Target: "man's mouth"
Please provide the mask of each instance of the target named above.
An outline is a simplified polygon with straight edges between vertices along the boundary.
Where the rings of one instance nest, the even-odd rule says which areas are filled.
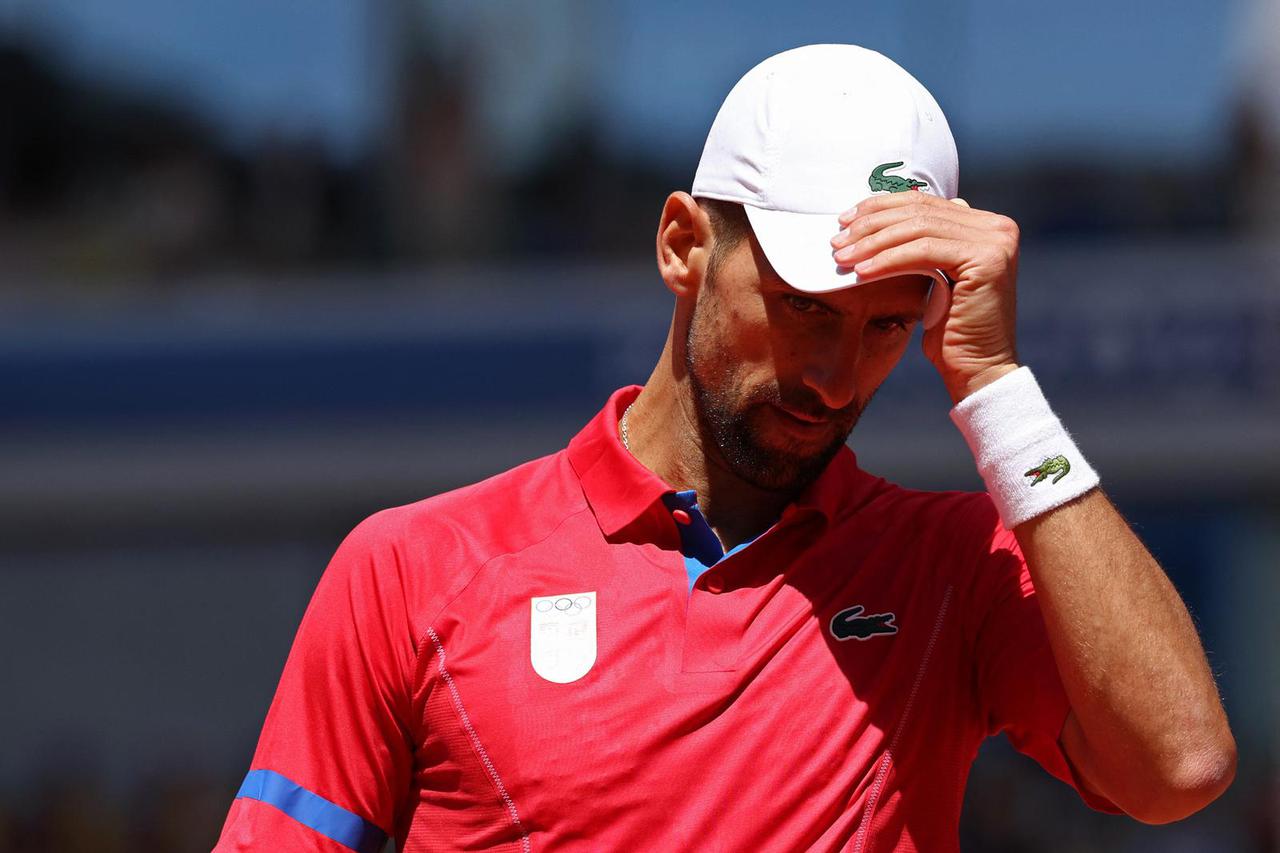
[[[787,408],[782,406],[777,406],[779,410],[790,417],[802,422],[812,424],[825,423],[830,419],[825,416],[812,414]]]
[[[831,418],[791,409],[775,405],[771,407],[777,414],[781,422],[793,430],[808,435],[815,435],[826,431],[831,426]]]

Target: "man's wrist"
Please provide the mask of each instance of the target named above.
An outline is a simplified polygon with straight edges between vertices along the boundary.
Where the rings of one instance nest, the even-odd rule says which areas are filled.
[[[1020,367],[1016,360],[1010,360],[989,366],[947,387],[954,404],[958,404],[967,397]]]
[[[1097,474],[1086,461],[1050,407],[1029,369],[1023,367],[994,378],[953,407],[950,415],[972,451],[980,473],[1007,529],[1012,529],[1019,524],[1071,500],[1098,485]]]

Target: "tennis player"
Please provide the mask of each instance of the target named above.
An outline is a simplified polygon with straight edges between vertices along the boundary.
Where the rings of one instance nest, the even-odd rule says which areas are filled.
[[[666,345],[646,385],[619,389],[564,450],[477,484],[368,518],[341,545],[305,614],[245,780],[227,818],[217,851],[377,851],[390,836],[403,851],[955,851],[965,782],[980,742],[999,731],[1095,808],[1158,824],[1186,817],[1219,796],[1235,774],[1234,742],[1192,621],[1170,582],[1100,489],[1098,476],[1052,411],[1015,346],[1014,302],[1019,240],[1015,222],[959,201],[956,147],[938,104],[916,80],[884,56],[851,45],[815,45],[775,55],[748,72],[729,94],[712,126],[691,190],[667,197],[656,236],[657,268],[675,303]],[[919,492],[863,471],[845,441],[874,392],[900,359],[917,324],[987,488],[985,493]]]

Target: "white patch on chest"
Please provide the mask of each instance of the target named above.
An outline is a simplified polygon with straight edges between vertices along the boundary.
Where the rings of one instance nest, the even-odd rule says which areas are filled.
[[[530,661],[535,672],[548,681],[556,683],[570,683],[583,677],[593,666],[597,657],[596,608],[596,591],[591,591],[530,598]]]

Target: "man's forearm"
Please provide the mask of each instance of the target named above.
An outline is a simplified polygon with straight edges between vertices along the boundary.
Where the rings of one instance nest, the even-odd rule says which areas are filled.
[[[1142,821],[1167,821],[1186,815],[1218,796],[1234,773],[1235,748],[1199,641],[1186,609],[1164,573],[1096,486],[1097,476],[1074,447],[1030,374],[1018,367],[1014,297],[1020,242],[1018,224],[1003,215],[972,208],[962,199],[941,199],[926,193],[904,192],[871,196],[839,216],[842,229],[832,240],[835,260],[869,279],[936,269],[944,271],[951,286],[947,315],[926,329],[921,343],[955,403],[951,416],[962,431],[1004,523],[1014,529],[1035,581],[1057,662],[1073,711],[1064,730],[1063,745],[1085,782]],[[1030,491],[1052,474],[1049,485]],[[1060,488],[1049,488],[1070,474]]]
[[[1192,619],[1168,578],[1100,489],[1096,489],[1014,528],[1032,575],[1059,671],[1073,711],[1062,734],[1062,745],[1085,782],[1139,820],[1156,823],[1179,819],[1206,805],[1227,788],[1234,774],[1237,751]]]

